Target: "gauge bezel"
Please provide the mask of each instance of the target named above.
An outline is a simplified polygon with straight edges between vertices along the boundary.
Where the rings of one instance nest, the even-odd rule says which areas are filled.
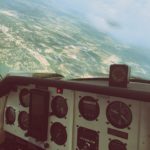
[[[53,115],[55,115],[59,118],[63,118],[66,117],[66,116],[68,112],[68,107],[67,102],[65,98],[61,96],[56,96],[52,99],[51,106]],[[58,108],[57,109],[58,105],[59,104],[59,107],[64,107],[63,108],[63,111],[64,109],[63,114],[60,110],[62,109]],[[60,103],[59,101],[61,100],[61,104],[63,103],[63,105],[61,106],[59,103]]]
[[[21,111],[19,114],[18,119],[18,123],[19,127],[23,130],[27,130],[29,126],[29,114],[25,111]],[[28,120],[28,126],[26,127],[22,121],[24,121],[22,119],[23,115],[26,115],[28,119],[27,122]]]
[[[99,100],[97,100],[91,96],[84,96],[83,98],[82,96],[79,102],[79,104],[78,108],[79,106],[79,111],[81,115],[82,117],[83,115],[83,118],[89,121],[92,121],[97,119],[100,113],[100,107],[98,101]],[[91,110],[90,112],[88,108],[90,106],[91,108],[93,111],[94,109],[93,116],[89,116],[92,114]],[[85,103],[88,103],[86,102],[91,103],[91,107],[89,103],[89,106],[87,108],[86,106],[87,104]],[[93,103],[95,103],[95,106],[92,106],[92,102]]]
[[[60,123],[58,122],[54,122],[56,123],[53,123],[50,129],[51,141],[53,141],[58,145],[64,145],[66,143],[67,139],[67,134],[66,127]],[[59,132],[59,137],[58,134],[58,130]]]
[[[10,106],[6,108],[5,116],[6,118],[6,123],[11,125],[15,123],[16,117],[16,110],[12,107]],[[10,116],[11,114],[11,119],[9,118]],[[12,117],[13,117],[13,118],[12,119]]]
[[[129,127],[130,123],[131,125],[132,119],[132,112],[128,105],[123,102],[119,101],[114,101],[110,103],[109,104],[106,109],[106,115],[109,122],[111,124],[115,127],[118,128],[122,129],[125,128]],[[113,117],[110,115],[115,115],[113,114],[112,113],[112,107],[113,109],[115,108],[117,109],[113,110],[117,112],[115,112],[120,117],[123,115],[129,115],[126,117],[128,117],[127,119],[125,118],[127,122],[123,124],[118,125],[120,124],[119,123],[115,121],[114,120],[113,118],[117,118],[115,117],[111,118]],[[124,108],[125,111],[126,109],[126,113],[119,109],[119,111],[118,113],[116,110],[120,107],[116,107],[118,104],[121,108],[122,106],[122,110]]]
[[[19,94],[19,98],[20,104],[24,107],[29,107],[30,99],[30,93],[29,89],[25,88],[21,89],[21,90]],[[29,96],[28,103],[25,103],[23,97],[24,96],[28,95],[29,93]]]

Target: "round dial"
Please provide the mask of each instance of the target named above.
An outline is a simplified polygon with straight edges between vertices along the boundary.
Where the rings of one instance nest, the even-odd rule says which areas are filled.
[[[27,112],[23,111],[22,110],[19,114],[18,121],[19,125],[22,130],[27,130],[28,128],[29,120],[29,116]]]
[[[58,96],[54,97],[54,99],[52,101],[51,105],[53,114],[60,118],[62,118],[66,116],[68,111],[68,107],[67,104],[66,99],[61,96]]]
[[[5,113],[6,119],[6,123],[9,124],[14,124],[16,117],[15,109],[11,107],[8,107],[6,110],[6,115]]]
[[[125,128],[129,126],[132,120],[132,113],[130,109],[125,103],[117,101],[113,102],[108,105],[106,112],[107,111],[106,113],[108,121],[114,126],[118,128]]]
[[[51,140],[55,142],[56,144],[60,145],[64,145],[67,140],[67,136],[66,127],[61,124],[62,123],[55,122],[51,127],[50,131],[51,135]]]
[[[25,107],[28,107],[29,106],[30,96],[30,91],[29,90],[24,88],[24,89],[21,90],[19,96],[20,104]]]
[[[87,96],[86,96],[82,98],[81,99],[79,103],[79,110],[82,116],[87,120],[91,121],[97,119],[98,116],[100,112],[99,103],[98,105],[97,99],[96,101],[93,97]]]
[[[111,78],[116,82],[123,82],[126,78],[126,70],[125,72],[124,68],[120,67],[116,67],[115,70],[114,68],[111,74]]]
[[[118,140],[112,140],[109,144],[109,150],[126,150],[126,145],[120,141]]]

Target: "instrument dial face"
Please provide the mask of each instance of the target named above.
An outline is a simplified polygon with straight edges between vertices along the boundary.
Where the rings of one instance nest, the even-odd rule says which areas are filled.
[[[9,124],[14,124],[16,117],[15,109],[11,107],[8,107],[6,110],[6,115],[5,113],[6,119],[6,123]]]
[[[52,101],[51,105],[53,114],[57,116],[58,118],[62,118],[66,116],[68,111],[68,107],[67,104],[66,99],[61,96],[58,96],[54,97],[54,99]]]
[[[114,126],[118,128],[122,128],[121,129],[125,128],[129,126],[132,120],[132,113],[130,109],[125,103],[117,101],[113,102],[108,105],[106,112],[107,111],[106,113],[108,121]]]
[[[25,89],[22,89],[19,95],[20,104],[24,107],[28,107],[29,106],[30,96],[30,91],[29,90],[24,88]]]
[[[100,112],[99,103],[98,105],[97,99],[96,101],[93,97],[87,96],[86,96],[82,98],[81,99],[79,103],[79,110],[82,116],[87,120],[91,121],[97,119],[98,116]]]
[[[77,134],[77,144],[78,150],[98,150],[99,142],[99,133],[97,131],[82,127],[78,127]]]
[[[51,127],[50,132],[51,136],[51,140],[55,142],[56,144],[60,145],[64,145],[65,144],[67,140],[67,136],[66,127],[61,124],[62,123],[55,122]]]
[[[125,80],[126,76],[126,70],[125,72],[124,68],[120,67],[116,67],[112,72],[112,79],[116,82],[123,82]]]
[[[112,140],[109,144],[109,150],[127,150],[126,147],[126,145],[120,141],[118,140]]]
[[[28,129],[29,121],[29,116],[27,112],[23,111],[19,113],[18,121],[19,125],[22,130],[27,130]]]

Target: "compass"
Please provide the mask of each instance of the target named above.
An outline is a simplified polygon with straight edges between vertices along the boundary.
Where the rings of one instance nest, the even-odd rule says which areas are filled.
[[[114,64],[110,66],[109,82],[110,87],[111,86],[126,87],[127,87],[128,81],[129,83],[130,74],[130,70],[129,66],[122,64]]]

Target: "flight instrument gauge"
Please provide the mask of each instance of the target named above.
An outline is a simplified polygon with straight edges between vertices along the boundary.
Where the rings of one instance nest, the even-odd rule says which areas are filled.
[[[8,107],[6,110],[5,116],[6,118],[6,123],[11,125],[14,124],[16,117],[15,109],[11,107]]]
[[[109,144],[109,150],[128,150],[126,148],[126,144],[125,144],[118,140],[112,140]]]
[[[27,130],[28,129],[29,121],[29,116],[27,112],[23,111],[22,110],[19,114],[18,120],[19,126],[22,130]]]
[[[132,113],[129,107],[129,105],[128,107],[125,103],[117,101],[113,101],[115,102],[110,103],[107,108],[106,113],[106,115],[108,120],[113,126],[121,129],[125,128],[129,126],[132,120]]]
[[[54,97],[51,104],[52,112],[52,113],[58,117],[58,118],[62,118],[66,116],[68,111],[68,108],[67,103],[65,98],[61,96],[58,96]]]
[[[25,88],[21,90],[19,94],[19,96],[20,104],[24,107],[28,107],[29,106],[30,96],[30,91],[27,89]]]
[[[50,132],[51,136],[51,140],[55,142],[56,144],[60,145],[64,145],[65,144],[67,140],[67,136],[66,127],[61,124],[61,123],[56,122],[52,124],[54,125],[51,126]]]
[[[90,121],[95,120],[96,120],[100,112],[99,104],[98,104],[97,100],[90,96],[85,96],[82,98],[81,99],[79,103],[79,110],[81,114],[85,119]]]

